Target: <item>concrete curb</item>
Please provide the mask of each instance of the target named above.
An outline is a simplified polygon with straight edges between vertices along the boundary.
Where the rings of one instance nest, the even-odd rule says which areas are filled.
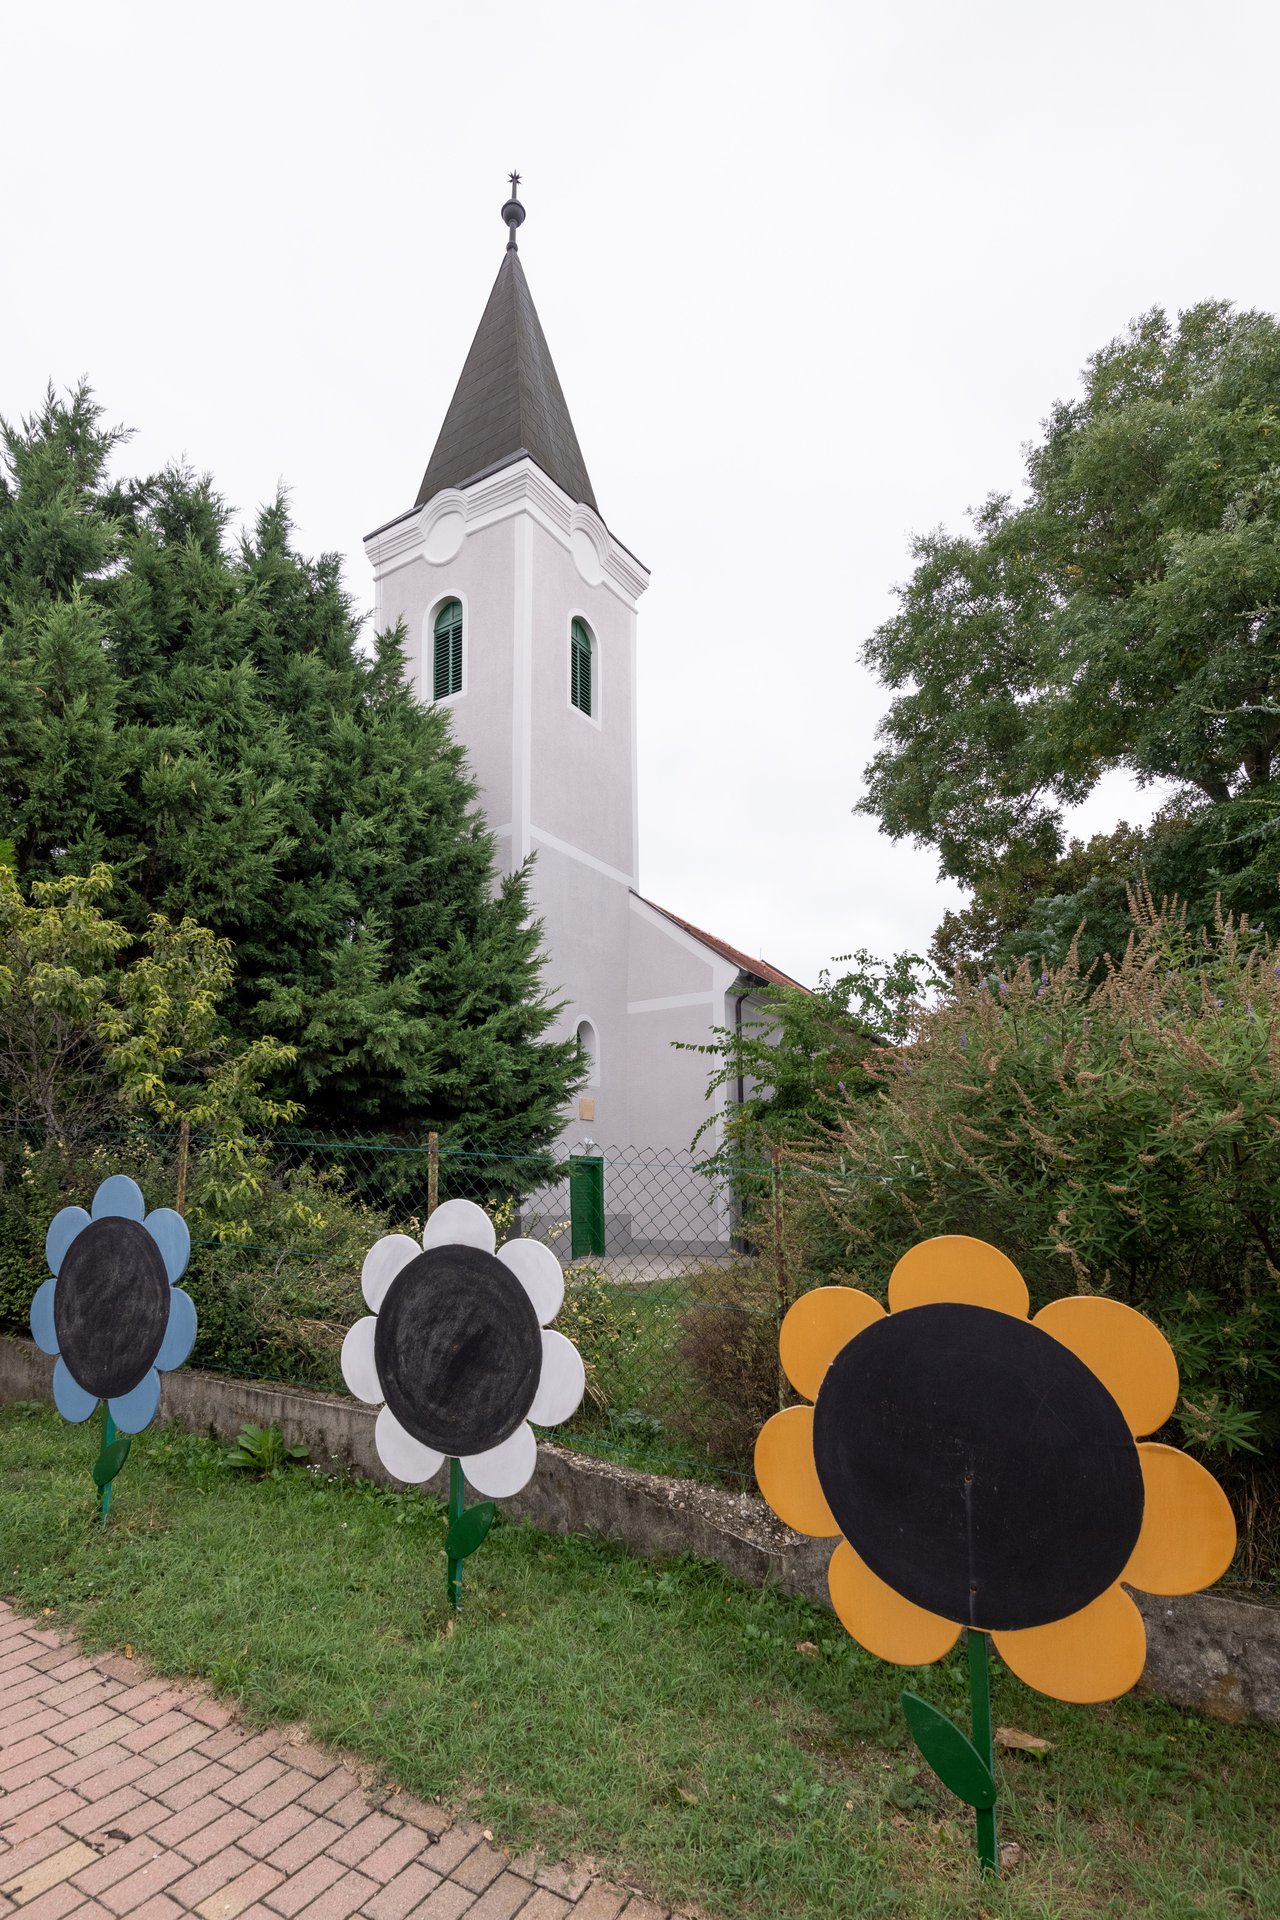
[[[758,1496],[730,1493],[693,1482],[637,1472],[540,1440],[537,1471],[527,1489],[504,1505],[504,1512],[550,1533],[595,1533],[620,1542],[642,1556],[660,1558],[685,1553],[717,1562],[748,1584],[774,1586],[827,1605],[826,1573],[830,1544],[796,1535],[779,1523]],[[1168,1599],[1135,1594],[1147,1624],[1148,1652],[1142,1686],[1179,1705],[1222,1720],[1280,1726],[1280,1609],[1211,1593]],[[277,1425],[289,1441],[307,1446],[313,1464],[392,1485],[374,1449],[375,1412],[347,1397],[188,1369],[162,1376],[161,1418],[194,1432],[232,1441],[243,1424]],[[48,1399],[53,1363],[28,1340],[0,1336],[0,1402]],[[444,1497],[444,1473],[430,1487]]]

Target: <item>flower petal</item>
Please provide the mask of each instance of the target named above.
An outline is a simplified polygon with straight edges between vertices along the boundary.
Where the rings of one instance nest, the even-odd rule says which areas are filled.
[[[1036,1314],[1032,1323],[1070,1349],[1093,1371],[1117,1403],[1134,1435],[1148,1434],[1162,1426],[1174,1410],[1179,1388],[1177,1363],[1167,1339],[1148,1318],[1123,1303],[1101,1296],[1072,1296],[1051,1303]]]
[[[1200,1464],[1178,1449],[1147,1441],[1138,1447],[1144,1482],[1145,1504],[1141,1534],[1120,1580],[1151,1594],[1165,1595],[1197,1592],[1221,1577],[1233,1560],[1237,1538],[1236,1522],[1226,1496],[1212,1475]]]
[[[161,1394],[160,1376],[153,1367],[138,1385],[125,1394],[110,1397],[107,1403],[109,1412],[120,1432],[133,1435],[141,1432],[150,1424],[159,1409]]]
[[[496,1245],[496,1235],[492,1222],[481,1207],[466,1199],[454,1199],[437,1206],[428,1221],[422,1235],[423,1250],[450,1243],[475,1247],[492,1255]]]
[[[372,1406],[381,1403],[385,1397],[378,1375],[374,1355],[376,1316],[369,1315],[354,1323],[345,1336],[341,1352],[341,1372],[348,1389],[358,1399]]]
[[[64,1359],[59,1357],[55,1364],[52,1380],[52,1392],[55,1405],[63,1418],[76,1425],[86,1420],[98,1405],[99,1396],[88,1391],[72,1375]]]
[[[375,1423],[375,1446],[382,1464],[395,1479],[408,1484],[421,1484],[431,1479],[444,1463],[444,1455],[420,1442],[401,1425],[389,1408],[384,1406]]]
[[[993,1245],[967,1235],[941,1235],[915,1245],[897,1262],[890,1279],[888,1293],[890,1311],[895,1312],[925,1304],[952,1303],[982,1306],[1026,1319],[1030,1303],[1027,1285],[1013,1263]]]
[[[558,1313],[563,1301],[565,1286],[563,1273],[555,1253],[545,1244],[526,1238],[519,1238],[508,1242],[500,1249],[497,1256],[518,1278],[531,1299],[540,1325],[545,1327]]]
[[[47,1261],[51,1274],[57,1275],[72,1241],[90,1222],[90,1214],[80,1206],[69,1206],[61,1209],[54,1217],[47,1231],[45,1247]]]
[[[512,1435],[498,1445],[477,1455],[462,1456],[461,1463],[466,1479],[476,1491],[489,1498],[506,1498],[520,1491],[532,1477],[537,1461],[536,1438],[527,1422],[522,1422]]]
[[[538,1387],[527,1417],[530,1423],[540,1426],[555,1426],[568,1419],[580,1406],[585,1389],[585,1367],[577,1348],[563,1335],[553,1330],[544,1330],[541,1335],[543,1354]]]
[[[1041,1693],[1066,1702],[1089,1704],[1113,1699],[1128,1691],[1142,1675],[1146,1653],[1145,1626],[1135,1602],[1115,1584],[1087,1607],[1058,1621],[1022,1630],[993,1632],[992,1638],[1003,1660],[1018,1677]]]
[[[879,1578],[861,1559],[847,1541],[841,1540],[832,1556],[828,1571],[828,1585],[833,1607],[849,1634],[875,1656],[896,1664],[914,1666],[932,1663],[945,1655],[959,1638],[960,1626],[916,1605]]]
[[[190,1234],[185,1220],[175,1209],[159,1208],[147,1214],[143,1224],[158,1246],[164,1261],[170,1283],[174,1284],[185,1272],[190,1256]]]
[[[51,1277],[43,1282],[36,1292],[31,1303],[29,1319],[33,1340],[38,1348],[47,1355],[58,1355],[59,1346],[54,1317],[54,1299],[57,1282],[56,1277]]]
[[[405,1234],[393,1234],[381,1237],[369,1250],[364,1259],[361,1276],[363,1296],[371,1311],[376,1314],[396,1274],[411,1260],[417,1257],[421,1249],[417,1241]]]
[[[194,1346],[197,1332],[197,1315],[194,1301],[182,1288],[170,1287],[170,1315],[162,1342],[153,1364],[159,1370],[170,1371],[180,1367],[189,1357]]]
[[[855,1336],[884,1315],[884,1307],[870,1295],[858,1289],[841,1286],[817,1287],[794,1302],[783,1319],[779,1334],[779,1354],[784,1372],[794,1388],[812,1402],[832,1361]]]
[[[94,1220],[106,1217],[121,1217],[143,1223],[146,1212],[145,1200],[138,1184],[127,1175],[113,1175],[104,1180],[96,1190],[91,1205],[91,1213]]]
[[[831,1538],[840,1532],[818,1480],[813,1447],[814,1408],[807,1405],[787,1408],[772,1416],[758,1433],[754,1454],[755,1476],[763,1497],[780,1519],[795,1531],[819,1538]]]

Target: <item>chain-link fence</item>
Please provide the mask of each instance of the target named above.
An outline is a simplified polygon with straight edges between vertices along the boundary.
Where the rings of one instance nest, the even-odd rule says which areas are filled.
[[[557,1324],[580,1347],[588,1372],[583,1409],[556,1439],[654,1470],[747,1484],[755,1433],[780,1401],[776,1330],[791,1293],[780,1231],[780,1186],[790,1174],[779,1162],[742,1166],[626,1146],[526,1154],[462,1148],[436,1139],[339,1139],[310,1131],[242,1144],[238,1154],[196,1135],[132,1133],[53,1153],[8,1134],[0,1145],[0,1325],[18,1331],[43,1270],[42,1235],[53,1210],[70,1201],[86,1204],[107,1172],[128,1170],[142,1183],[150,1205],[179,1204],[192,1226],[193,1254],[186,1285],[198,1302],[201,1329],[193,1363],[240,1375],[340,1390],[339,1352],[347,1328],[364,1312],[359,1275],[365,1251],[385,1231],[419,1232],[434,1204],[469,1197],[491,1212],[500,1241],[523,1234],[549,1244],[565,1270],[566,1296]]]

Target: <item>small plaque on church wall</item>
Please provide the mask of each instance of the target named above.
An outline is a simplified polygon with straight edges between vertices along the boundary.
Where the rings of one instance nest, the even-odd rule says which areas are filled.
[[[594,1099],[584,1098],[578,1102],[578,1116],[580,1121],[594,1122],[596,1117]]]

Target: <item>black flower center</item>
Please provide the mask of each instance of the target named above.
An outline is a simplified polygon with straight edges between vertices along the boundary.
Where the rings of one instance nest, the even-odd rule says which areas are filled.
[[[541,1328],[529,1296],[512,1271],[494,1256],[466,1246],[448,1245],[419,1253],[395,1276],[378,1311],[375,1335],[375,1364],[387,1404],[402,1426],[422,1443],[451,1456],[474,1455],[499,1444],[518,1428],[535,1398],[542,1362]]]
[[[171,1286],[160,1249],[142,1223],[111,1215],[93,1221],[76,1235],[63,1258],[54,1293],[54,1319],[60,1354],[79,1385],[101,1397],[122,1396],[140,1383],[152,1367],[168,1326]]]
[[[1026,1321],[982,1307],[940,1303],[894,1313],[856,1336],[835,1359],[820,1388],[815,1410],[814,1451],[820,1484],[844,1536],[872,1570],[907,1599],[948,1619],[986,1629],[1021,1629],[1068,1616],[1091,1602],[1115,1581],[1131,1555],[1143,1518],[1143,1484],[1137,1447],[1117,1404],[1094,1373],[1067,1348]]]

